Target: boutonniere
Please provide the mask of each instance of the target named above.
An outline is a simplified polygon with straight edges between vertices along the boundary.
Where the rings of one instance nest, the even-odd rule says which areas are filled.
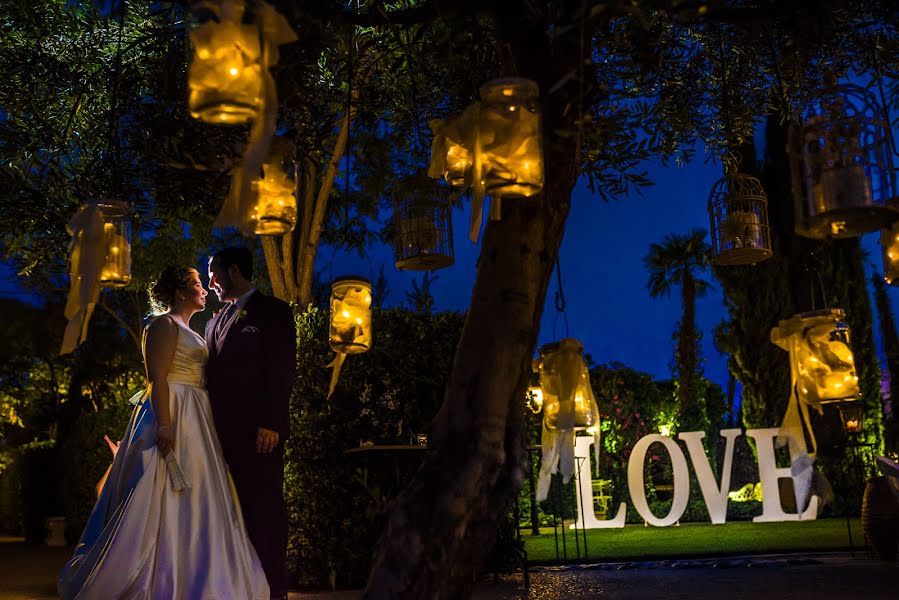
[[[246,309],[242,309],[239,313],[237,319],[238,322],[247,316],[247,311]]]

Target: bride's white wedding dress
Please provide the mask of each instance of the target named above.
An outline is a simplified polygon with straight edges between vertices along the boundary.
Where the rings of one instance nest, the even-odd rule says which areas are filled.
[[[173,362],[169,372],[170,410],[176,433],[174,454],[190,488],[175,492],[165,462],[155,447],[157,425],[148,393],[139,394],[131,401],[137,403],[104,486],[72,558],[63,568],[57,585],[62,599],[184,600],[269,599],[269,587],[255,551],[246,534],[237,498],[217,438],[203,374],[208,355],[204,339],[181,324]]]

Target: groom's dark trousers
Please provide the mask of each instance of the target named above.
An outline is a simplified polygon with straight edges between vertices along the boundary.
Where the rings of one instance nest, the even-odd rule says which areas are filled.
[[[283,496],[284,448],[289,432],[289,400],[296,373],[296,331],[292,311],[287,303],[256,291],[251,295],[243,309],[230,314],[223,310],[207,323],[206,339],[210,354],[206,372],[208,388],[215,424],[225,458],[234,481],[248,534],[263,566],[273,597],[286,596],[287,579],[286,568],[287,520]],[[273,452],[265,454],[256,451],[257,431],[259,427],[279,432],[279,443]]]

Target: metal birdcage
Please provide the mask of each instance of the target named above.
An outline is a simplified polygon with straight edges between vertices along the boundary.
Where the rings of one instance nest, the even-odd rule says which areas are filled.
[[[756,178],[734,171],[717,181],[713,187],[709,197],[708,205],[713,256],[712,261],[716,264],[729,266],[755,264],[772,256],[767,209],[767,197],[760,181]]]
[[[793,149],[796,154],[793,170],[794,188],[797,192],[796,205],[796,233],[802,236],[819,239],[852,237],[888,226],[899,218],[899,212],[886,203],[896,197],[896,174],[893,168],[888,124],[883,117],[883,112],[874,95],[860,87],[852,85],[829,85],[817,100],[803,113],[798,142]]]
[[[437,189],[432,192],[414,191],[395,202],[393,219],[396,233],[395,242],[395,266],[401,270],[436,270],[454,264],[454,254],[452,224],[449,201]]]

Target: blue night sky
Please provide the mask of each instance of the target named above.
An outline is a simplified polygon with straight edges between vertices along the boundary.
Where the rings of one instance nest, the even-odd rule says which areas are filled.
[[[694,228],[708,229],[707,197],[713,183],[720,177],[720,165],[712,162],[704,164],[700,158],[683,167],[662,167],[658,162],[647,165],[650,179],[656,183],[639,194],[607,203],[592,195],[583,181],[576,188],[561,251],[561,263],[570,336],[580,339],[596,363],[617,361],[661,379],[670,378],[674,346],[672,336],[681,313],[680,298],[676,289],[669,298],[650,299],[646,286],[648,276],[642,262],[651,243],[661,241],[670,233],[683,234]],[[467,240],[470,203],[466,201],[453,212],[456,262],[453,266],[435,272],[438,278],[431,287],[437,309],[465,310],[469,304],[480,246]],[[404,303],[413,278],[421,279],[421,272],[398,272],[393,266],[392,247],[372,246],[366,259],[337,252],[331,264],[333,249],[325,246],[318,251],[317,270],[327,276],[377,273],[382,264],[389,281],[389,293],[383,304],[388,307]],[[697,303],[697,322],[703,333],[702,348],[705,376],[724,387],[727,383],[726,357],[714,350],[713,329],[726,315],[719,288],[708,274],[713,289]],[[538,344],[543,344],[565,336],[564,318],[556,316],[554,301],[556,279],[553,275],[547,298]],[[0,264],[0,295],[29,299],[17,285],[15,272]],[[880,269],[880,249],[877,233],[866,235],[863,241],[873,263]],[[899,289],[890,288],[894,307],[899,301]]]

